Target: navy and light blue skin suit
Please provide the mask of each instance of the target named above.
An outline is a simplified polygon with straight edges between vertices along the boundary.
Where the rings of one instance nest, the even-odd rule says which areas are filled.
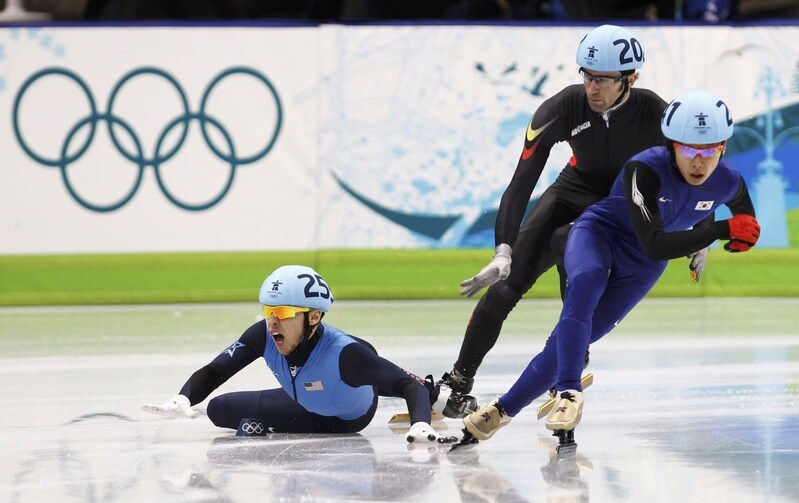
[[[627,162],[617,178],[608,197],[588,208],[576,221],[567,241],[564,262],[569,279],[561,315],[542,352],[535,356],[517,381],[499,401],[511,418],[553,386],[559,391],[570,389],[582,391],[580,380],[587,347],[611,331],[652,288],[665,269],[668,260],[686,256],[708,246],[716,240],[730,238],[729,224],[724,220],[714,222],[714,211],[723,203],[735,214],[755,215],[744,179],[724,158],[702,185],[692,186],[685,181],[675,164],[673,152],[666,147],[653,147],[634,156]]]
[[[373,418],[377,407],[378,395],[400,397],[406,400],[412,423],[431,421],[430,391],[419,378],[378,355],[375,349],[366,341],[349,335],[334,327],[320,323],[314,335],[303,342],[287,356],[279,355],[264,319],[250,326],[239,339],[208,364],[194,373],[179,391],[194,405],[206,399],[210,393],[250,363],[262,357],[282,387],[275,389],[226,393],[212,399],[207,406],[208,417],[216,426],[237,429],[242,418],[260,418],[270,433],[352,433],[364,429]]]

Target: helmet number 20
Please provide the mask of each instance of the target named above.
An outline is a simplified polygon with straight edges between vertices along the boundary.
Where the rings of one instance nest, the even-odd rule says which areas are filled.
[[[299,279],[306,279],[306,284],[304,290],[305,298],[311,298],[320,297],[324,299],[329,299],[331,295],[329,287],[319,275],[301,274],[296,277]],[[322,291],[315,291],[317,286]]]
[[[622,47],[619,56],[619,61],[620,65],[625,65],[634,61],[641,62],[644,60],[644,53],[641,45],[636,38],[631,38],[629,41],[625,39],[618,39],[613,42],[613,46],[622,45]]]

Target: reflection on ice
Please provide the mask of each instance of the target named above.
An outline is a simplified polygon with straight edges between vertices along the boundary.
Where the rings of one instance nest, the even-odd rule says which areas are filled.
[[[546,491],[548,503],[565,502],[589,502],[589,479],[587,475],[593,470],[593,465],[590,460],[578,450],[574,455],[558,455],[556,448],[558,443],[555,437],[549,437],[539,436],[539,446],[549,452],[549,461],[540,470],[547,487]]]
[[[480,462],[480,454],[475,445],[462,448],[447,453],[447,459],[451,466],[453,478],[456,484],[461,501],[490,502],[510,502],[515,503],[532,501],[518,492],[514,486],[494,468],[490,465]]]
[[[319,499],[377,501],[412,501],[431,484],[439,469],[436,456],[426,456],[426,461],[413,460],[410,454],[382,457],[378,457],[369,439],[359,434],[345,435],[301,434],[271,434],[264,437],[244,437],[227,436],[214,439],[206,452],[210,470],[207,477],[226,483],[241,474],[262,473],[269,476],[272,491],[290,501]]]

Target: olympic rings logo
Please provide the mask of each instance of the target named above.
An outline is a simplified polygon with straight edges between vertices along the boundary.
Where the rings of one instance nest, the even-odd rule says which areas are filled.
[[[246,422],[241,425],[241,430],[250,435],[254,434],[259,435],[265,432],[265,429],[263,423],[257,422]]]
[[[16,139],[25,153],[40,165],[59,168],[66,188],[73,199],[87,209],[98,212],[110,212],[121,208],[133,198],[141,184],[145,168],[152,167],[160,190],[171,203],[185,210],[200,211],[213,207],[225,197],[231,187],[237,167],[253,163],[265,157],[274,146],[282,126],[283,113],[281,101],[275,88],[268,78],[254,69],[243,67],[233,67],[225,70],[212,79],[203,92],[199,111],[192,112],[185,92],[176,79],[163,70],[153,67],[144,67],[132,70],[123,76],[114,86],[107,103],[106,112],[98,111],[93,94],[83,79],[68,69],[54,67],[38,71],[25,80],[15,97],[13,111],[13,126]],[[60,147],[60,156],[48,157],[35,152],[23,136],[20,125],[20,108],[24,95],[34,83],[49,76],[62,76],[73,81],[87,98],[90,109],[89,114],[76,122],[69,130]],[[273,130],[264,135],[266,143],[253,154],[246,156],[237,156],[235,143],[228,130],[221,121],[207,113],[208,102],[213,90],[225,79],[238,73],[256,78],[265,86],[276,108]],[[133,185],[122,197],[109,203],[93,203],[78,193],[70,180],[68,168],[85,154],[91,145],[99,122],[105,122],[114,147],[126,160],[137,165],[138,169]],[[143,74],[162,78],[176,90],[180,98],[183,113],[170,121],[164,126],[157,138],[152,157],[146,157],[139,136],[129,122],[114,113],[114,105],[120,91],[126,83]],[[162,171],[163,166],[176,155],[184,144],[192,121],[198,121],[202,136],[210,151],[219,159],[229,165],[229,172],[221,190],[206,201],[195,203],[182,200],[167,188]],[[88,127],[88,132],[75,150],[70,148],[81,130]],[[134,148],[123,145],[118,135],[120,130],[127,134]],[[225,149],[216,145],[209,131],[213,130],[223,139]],[[177,135],[177,140],[171,146],[166,142],[168,135],[172,140]],[[179,133],[170,135],[176,128],[180,128]]]

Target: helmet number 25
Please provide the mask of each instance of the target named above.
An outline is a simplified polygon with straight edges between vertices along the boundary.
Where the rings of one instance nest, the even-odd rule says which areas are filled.
[[[307,281],[304,290],[305,298],[311,298],[320,297],[324,299],[329,299],[331,295],[329,287],[319,275],[301,274],[296,277]],[[320,290],[322,291],[315,291]]]
[[[634,61],[641,62],[644,60],[644,53],[641,45],[636,38],[631,38],[629,41],[625,39],[618,39],[613,42],[613,46],[621,45],[623,46],[619,54],[619,63],[622,65],[628,64]]]

